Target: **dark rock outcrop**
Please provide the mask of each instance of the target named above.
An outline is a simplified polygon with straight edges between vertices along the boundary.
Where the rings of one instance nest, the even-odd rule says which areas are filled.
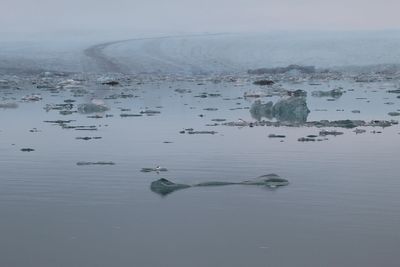
[[[266,86],[273,85],[275,82],[271,80],[258,80],[254,82],[253,83],[253,84],[262,86]]]

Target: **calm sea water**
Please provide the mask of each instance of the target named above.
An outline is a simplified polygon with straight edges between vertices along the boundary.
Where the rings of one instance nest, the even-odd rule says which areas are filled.
[[[0,266],[150,266],[305,266],[399,266],[400,233],[399,126],[384,128],[366,128],[365,134],[356,134],[351,130],[336,129],[345,133],[322,142],[297,142],[298,137],[319,133],[320,129],[312,128],[264,127],[244,128],[221,126],[204,126],[219,118],[235,121],[239,119],[252,120],[248,109],[254,100],[236,99],[245,93],[263,91],[247,82],[239,83],[186,82],[148,81],[141,85],[108,89],[101,87],[92,90],[93,95],[103,97],[122,92],[134,94],[137,98],[105,100],[113,117],[95,119],[79,114],[60,116],[57,111],[44,111],[44,105],[61,103],[73,95],[68,89],[54,95],[28,85],[10,95],[2,93],[2,97],[19,99],[29,93],[42,93],[43,100],[32,103],[19,102],[18,109],[0,109]],[[387,113],[399,109],[399,99],[385,91],[397,87],[396,82],[363,84],[346,81],[334,81],[311,87],[308,83],[281,85],[288,89],[304,89],[308,91],[307,103],[311,112],[307,120],[334,119],[392,119]],[[268,173],[276,173],[290,181],[290,186],[273,190],[262,187],[240,186],[189,188],[163,197],[150,191],[150,183],[162,177],[178,182],[190,184],[207,181],[241,181]],[[335,101],[312,97],[310,91],[332,89],[338,85],[349,91]],[[72,125],[98,125],[98,131],[77,131],[42,122],[57,119],[73,119]],[[120,118],[120,113],[138,113],[146,107],[162,112],[154,116]],[[185,128],[218,131],[216,135],[191,135],[178,133]],[[114,161],[115,166],[76,166],[77,161]],[[165,173],[141,173],[141,168],[158,166],[169,168]],[[193,97],[204,91],[211,93],[220,93],[222,97],[204,98]],[[284,141],[268,138],[268,134],[286,134]],[[85,141],[74,138],[100,135],[102,139]],[[191,89],[192,93],[178,94],[174,89]],[[90,95],[76,99],[78,104],[89,101]],[[29,153],[19,151],[27,146],[36,150]],[[128,108],[132,111],[122,112],[119,108]],[[203,108],[219,108],[208,112]],[[29,132],[36,127],[40,132]],[[352,113],[356,109],[362,113]]]

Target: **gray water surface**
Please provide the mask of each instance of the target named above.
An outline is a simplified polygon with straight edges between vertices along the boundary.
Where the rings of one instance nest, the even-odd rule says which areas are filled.
[[[255,86],[248,80],[213,82],[208,79],[153,79],[122,86],[109,87],[92,80],[83,86],[90,93],[75,98],[71,89],[62,89],[57,92],[38,89],[28,81],[23,83],[20,90],[1,89],[2,102],[17,102],[18,109],[0,109],[0,266],[66,266],[174,266],[305,266],[398,266],[400,259],[400,187],[399,172],[400,130],[398,124],[385,128],[365,127],[366,133],[357,135],[352,129],[335,129],[345,134],[319,142],[297,142],[298,138],[319,133],[320,129],[313,127],[253,127],[205,126],[218,119],[255,121],[248,110],[255,100],[239,98],[246,92],[266,92],[263,88]],[[398,81],[356,83],[350,79],[335,81],[322,81],[318,84],[281,82],[281,87],[288,89],[302,89],[307,91],[308,121],[328,119],[392,120],[387,113],[399,109],[399,99],[386,91],[398,87]],[[178,191],[164,197],[150,191],[150,182],[163,177],[176,182],[191,184],[215,180],[237,182],[268,173],[276,173],[290,181],[289,186],[276,189],[252,186],[202,187]],[[63,116],[56,110],[44,111],[45,105],[62,103],[66,99],[76,99],[75,105],[88,102],[93,97],[102,98],[110,109],[97,119],[79,113]],[[79,131],[44,122],[45,120],[77,120],[70,125],[97,125],[98,131]],[[311,91],[338,88],[346,91],[341,98],[332,101],[311,96]],[[120,113],[138,113],[146,108],[162,112],[153,116],[121,118]],[[76,166],[78,161],[113,161],[115,166]],[[180,134],[185,127],[218,132],[213,135]],[[141,168],[158,166],[168,168],[168,173],[141,173]],[[44,98],[37,102],[25,102],[20,100],[24,95],[38,93]],[[123,93],[135,95],[131,98],[108,99],[110,95]],[[201,92],[222,94],[220,97],[197,98]],[[85,141],[74,138],[99,135],[102,139]],[[262,103],[280,100],[280,96],[261,98]],[[285,139],[268,138],[269,134],[285,134]],[[190,89],[190,93],[176,93],[174,89]],[[34,152],[21,152],[20,148],[34,148]],[[203,108],[219,108],[215,111],[208,111]],[[36,127],[39,132],[29,132]],[[356,109],[361,113],[350,112]]]

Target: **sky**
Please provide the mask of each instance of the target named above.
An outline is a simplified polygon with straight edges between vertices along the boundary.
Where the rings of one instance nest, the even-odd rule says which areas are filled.
[[[336,0],[332,1],[316,0],[0,0],[0,32],[49,32],[72,31],[101,31],[128,30],[134,32],[254,32],[280,30],[375,30],[400,29],[400,0]]]

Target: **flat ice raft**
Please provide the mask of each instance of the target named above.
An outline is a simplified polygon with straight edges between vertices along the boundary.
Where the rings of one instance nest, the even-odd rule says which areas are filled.
[[[266,186],[270,188],[274,188],[282,186],[285,186],[289,184],[288,180],[285,179],[275,174],[268,174],[266,175],[260,176],[254,179],[240,182],[229,182],[213,181],[200,183],[191,185],[185,184],[175,183],[168,180],[164,178],[154,181],[151,184],[150,189],[154,192],[161,195],[167,195],[175,191],[187,188],[194,187],[218,186],[235,185],[247,185]]]

